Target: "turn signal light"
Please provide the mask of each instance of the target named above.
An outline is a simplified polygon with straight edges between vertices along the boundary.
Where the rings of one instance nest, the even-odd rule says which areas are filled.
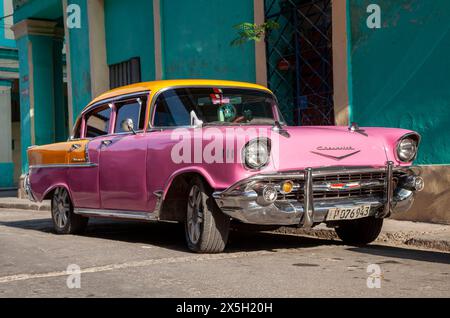
[[[281,193],[284,194],[289,194],[293,191],[294,187],[294,183],[291,181],[286,181],[281,184]]]

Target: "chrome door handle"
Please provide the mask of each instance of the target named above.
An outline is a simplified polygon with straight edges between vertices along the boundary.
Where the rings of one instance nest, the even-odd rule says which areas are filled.
[[[112,141],[110,140],[104,140],[100,143],[104,146],[106,146],[106,147],[111,145],[112,143]]]
[[[69,152],[72,152],[81,148],[81,144],[73,144],[70,149]]]

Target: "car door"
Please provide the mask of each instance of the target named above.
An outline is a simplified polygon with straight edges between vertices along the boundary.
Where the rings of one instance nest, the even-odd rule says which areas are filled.
[[[78,146],[74,148],[74,153],[84,151],[84,162],[77,162],[80,160],[79,155],[72,158],[74,164],[84,163],[83,167],[76,167],[68,169],[67,177],[74,203],[77,208],[100,209],[101,205],[100,201],[99,184],[99,163],[101,146],[103,141],[109,138],[112,115],[112,105],[106,104],[96,106],[90,111],[83,116],[82,120],[78,121],[73,143]],[[80,140],[86,141],[85,149],[82,149]]]
[[[147,169],[146,161],[147,155],[147,139],[144,131],[147,100],[146,96],[138,97],[114,103],[115,120],[114,121],[113,134],[102,140],[100,146],[99,171],[99,180],[101,208],[107,210],[132,211],[148,211],[148,198],[146,177]],[[134,132],[130,132],[124,123],[132,119]]]

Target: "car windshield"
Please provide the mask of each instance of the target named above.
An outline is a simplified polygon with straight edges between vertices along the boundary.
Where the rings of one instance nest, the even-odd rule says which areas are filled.
[[[173,89],[163,92],[158,98],[155,105],[154,124],[155,127],[189,126],[195,123],[202,122],[204,126],[211,125],[273,125],[277,121],[284,125],[284,121],[279,111],[275,99],[272,94],[262,91],[246,89],[224,88],[182,88],[178,89]]]

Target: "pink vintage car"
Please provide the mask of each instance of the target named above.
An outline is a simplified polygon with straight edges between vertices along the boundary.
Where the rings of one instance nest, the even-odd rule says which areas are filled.
[[[28,154],[30,167],[24,186],[32,201],[52,200],[52,218],[56,232],[60,234],[82,233],[91,217],[184,222],[187,245],[192,251],[209,253],[222,252],[226,245],[231,223],[246,223],[266,229],[270,226],[312,227],[322,223],[334,228],[341,239],[348,244],[367,244],[376,239],[383,225],[383,219],[395,212],[408,210],[413,202],[415,192],[424,189],[423,180],[411,165],[416,158],[420,137],[417,133],[401,129],[346,127],[290,127],[285,124],[274,96],[267,88],[257,85],[237,82],[198,80],[180,80],[142,83],[113,90],[97,98],[85,108],[76,123],[73,134],[69,142],[30,148]]]

